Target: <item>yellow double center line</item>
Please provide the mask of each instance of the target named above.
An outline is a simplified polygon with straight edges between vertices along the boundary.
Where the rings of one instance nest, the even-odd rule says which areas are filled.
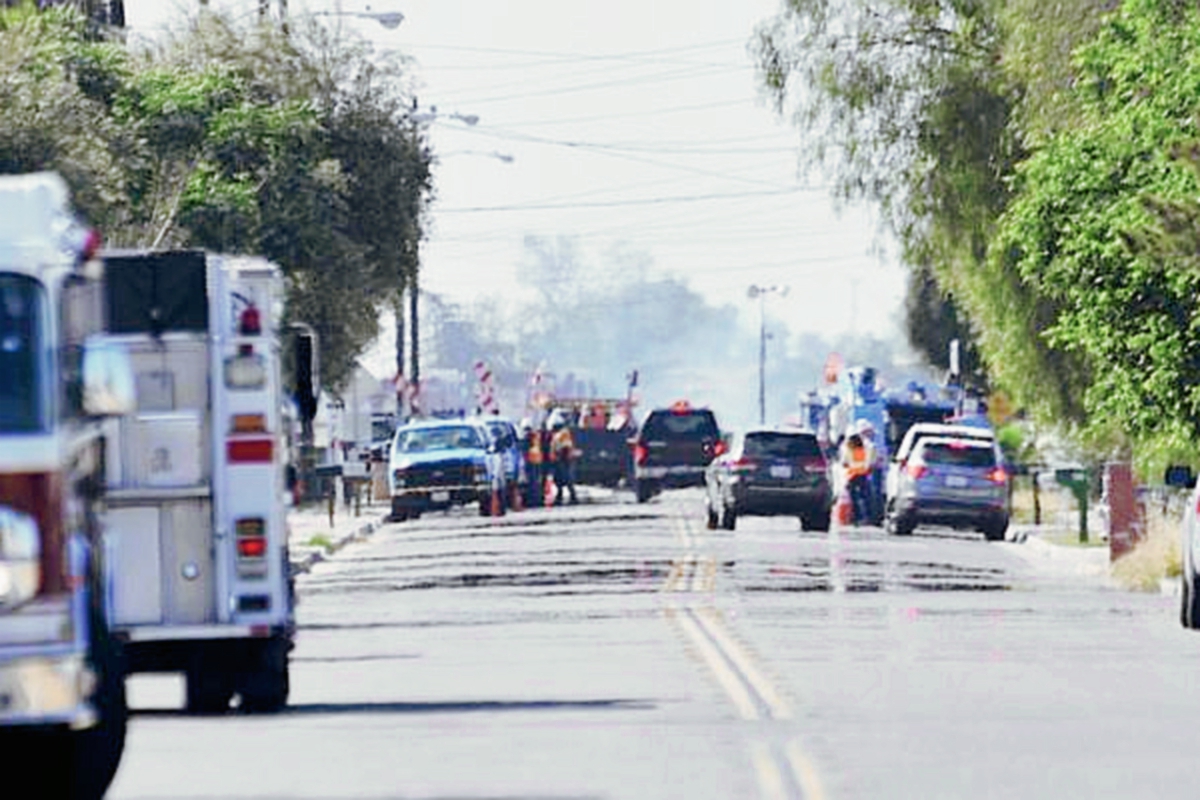
[[[671,600],[665,610],[666,615],[681,630],[735,707],[743,721],[775,721],[792,719],[791,708],[774,684],[759,668],[748,650],[733,636],[720,612],[708,602],[678,602]],[[807,800],[822,800],[826,797],[814,767],[797,740],[793,739],[777,752],[765,743],[757,741],[752,748],[751,755],[763,794],[771,800],[788,800],[797,796]],[[674,560],[662,588],[665,593],[711,594],[715,590],[717,563],[714,555],[698,556],[696,552],[697,541],[688,516],[677,517],[676,535],[686,552]]]

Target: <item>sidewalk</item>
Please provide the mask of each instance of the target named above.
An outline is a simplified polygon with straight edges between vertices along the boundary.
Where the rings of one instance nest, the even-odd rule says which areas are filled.
[[[322,502],[291,509],[288,514],[289,538],[289,551],[293,574],[307,572],[316,564],[354,540],[368,535],[385,523],[390,513],[390,505],[386,503],[364,504],[360,507],[359,515],[355,516],[353,507],[348,508],[340,502],[335,504],[332,526],[326,503]]]
[[[1107,583],[1111,582],[1110,553],[1108,546],[1078,546],[1055,543],[1047,540],[1045,533],[1060,530],[1050,526],[1014,525],[1009,529],[1008,542],[1017,546],[1013,549],[1023,558],[1041,571],[1063,576],[1089,577]]]

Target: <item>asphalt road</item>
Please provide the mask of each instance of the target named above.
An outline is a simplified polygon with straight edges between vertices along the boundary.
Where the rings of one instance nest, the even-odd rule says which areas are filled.
[[[496,521],[469,515],[429,515],[416,522],[387,526],[301,578],[300,628],[289,711],[275,716],[189,717],[181,714],[182,682],[168,677],[136,677],[129,682],[134,716],[122,768],[109,796],[114,799],[217,798],[769,798],[954,798],[1193,797],[1197,789],[1196,722],[1200,720],[1200,638],[1180,629],[1173,598],[1123,593],[1094,580],[1043,570],[1024,544],[987,544],[980,536],[928,530],[900,540],[866,527],[829,534],[802,532],[794,518],[743,519],[735,532],[705,530],[699,492],[684,490],[640,506],[624,495],[604,503],[514,513]]]

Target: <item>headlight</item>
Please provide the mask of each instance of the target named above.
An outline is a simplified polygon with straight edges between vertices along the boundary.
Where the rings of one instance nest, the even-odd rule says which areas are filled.
[[[40,561],[40,538],[37,524],[30,516],[6,507],[0,507],[0,608],[14,606],[28,601],[36,595],[41,578]]]
[[[476,465],[474,468],[474,478],[476,483],[488,482],[488,471],[486,465]]]

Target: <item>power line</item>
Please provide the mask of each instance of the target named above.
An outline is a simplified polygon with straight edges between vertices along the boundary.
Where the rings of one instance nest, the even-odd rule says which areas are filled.
[[[699,202],[722,199],[733,199],[745,197],[792,194],[803,190],[798,188],[770,191],[731,193],[722,193],[702,195],[685,195],[669,197],[587,202],[568,204],[557,204],[553,203],[500,206],[484,206],[441,209],[440,213],[508,212],[515,211],[560,209],[565,208],[595,208],[646,205],[654,205],[670,203]]]

